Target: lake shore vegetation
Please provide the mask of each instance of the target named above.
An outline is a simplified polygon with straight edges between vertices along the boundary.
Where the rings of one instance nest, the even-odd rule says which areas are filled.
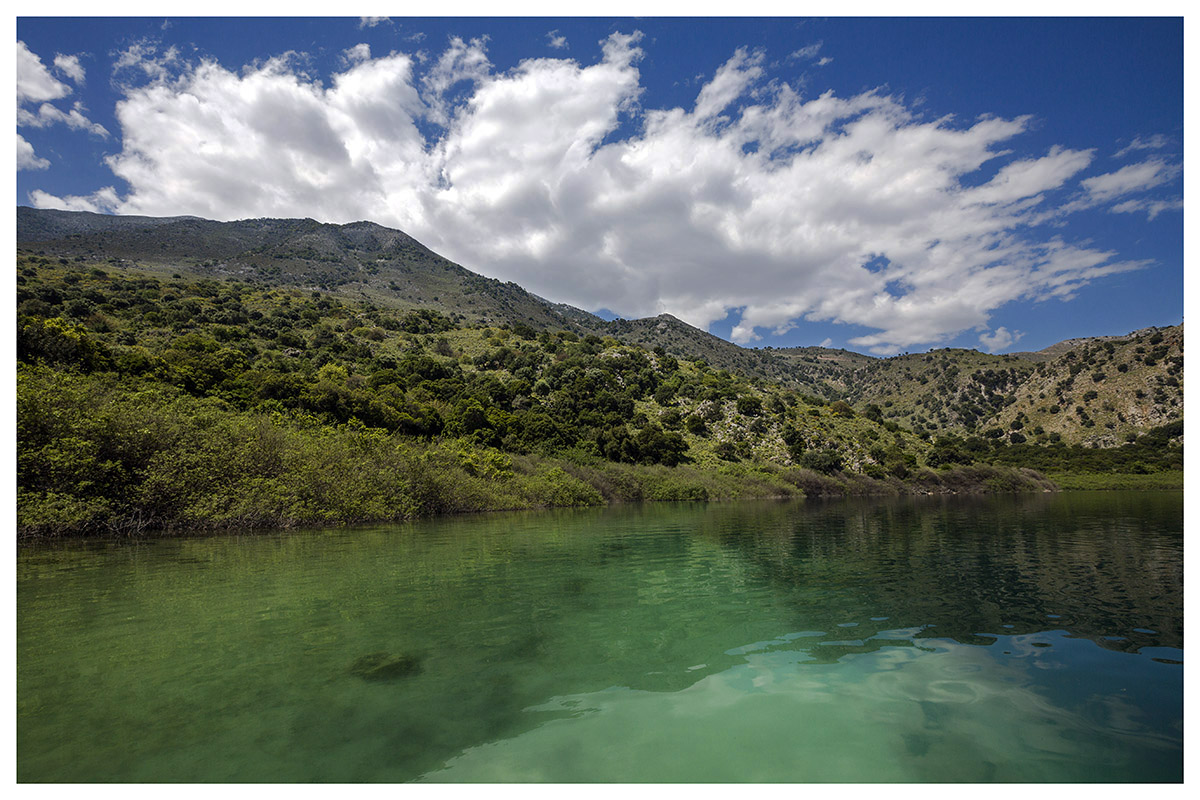
[[[707,365],[704,361],[603,337],[515,324],[488,326],[429,309],[398,310],[309,290],[156,274],[26,254],[18,257],[17,404],[18,537],[43,537],[376,522],[439,514],[649,500],[689,500],[916,493],[1049,490],[1099,479],[1070,476],[1139,475],[1152,486],[1169,485],[1182,468],[1181,421],[1130,440],[1121,448],[1046,447],[992,438],[920,435],[883,416],[876,404],[861,408]]]

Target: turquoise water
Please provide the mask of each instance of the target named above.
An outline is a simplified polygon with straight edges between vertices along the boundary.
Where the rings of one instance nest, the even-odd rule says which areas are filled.
[[[17,777],[21,781],[523,782],[1172,781],[1182,780],[1183,504],[1179,493],[1076,493],[1017,497],[873,501],[633,506],[594,510],[480,516],[377,528],[29,547],[18,553]]]

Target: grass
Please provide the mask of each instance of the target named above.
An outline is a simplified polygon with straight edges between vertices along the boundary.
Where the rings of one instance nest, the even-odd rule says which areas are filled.
[[[1184,470],[1169,471],[1145,474],[1127,473],[1049,473],[1047,475],[1061,490],[1182,490],[1184,486]]]

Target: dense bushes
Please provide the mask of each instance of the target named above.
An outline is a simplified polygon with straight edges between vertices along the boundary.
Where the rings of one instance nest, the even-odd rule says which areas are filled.
[[[978,462],[999,462],[1020,450],[991,441],[944,438],[930,447],[868,406],[860,416],[843,400],[830,403],[695,363],[600,338],[517,326],[511,329],[462,329],[432,309],[395,313],[310,292],[284,291],[230,281],[164,281],[131,273],[85,272],[29,258],[18,265],[18,522],[21,535],[54,535],[87,531],[133,532],[154,528],[252,527],[399,519],[428,514],[631,500],[689,500],[910,491],[968,491],[978,486],[1029,488],[1013,469],[978,472]],[[1175,463],[1169,432],[1130,445],[1138,457],[1120,462],[1130,472]],[[951,472],[922,471],[922,463]]]
[[[1087,473],[1153,473],[1183,470],[1183,446],[1177,440],[1183,435],[1183,421],[1178,421],[1151,430],[1127,444],[1112,448],[1097,448],[1061,445],[1046,447],[1025,443],[1019,443],[987,453],[987,461],[991,464],[1028,467],[1044,472]]]
[[[446,440],[430,445],[358,424],[331,425],[304,413],[234,413],[220,400],[202,399],[109,376],[90,376],[22,365],[18,371],[18,528],[23,535],[59,535],[87,531],[130,533],[149,528],[254,527],[401,519],[420,515],[508,508],[596,504],[603,501],[598,492],[554,465],[526,459],[515,468],[511,457],[464,441]]]
[[[809,495],[894,493],[912,489],[894,478],[881,481],[858,475],[759,465],[730,464],[720,469],[615,463],[577,449],[571,458],[508,454],[480,443],[476,436],[425,440],[366,426],[360,422],[336,423],[304,411],[237,411],[221,398],[195,398],[182,390],[142,378],[59,370],[43,365],[18,366],[18,529],[21,536],[55,536],[89,532],[132,534],[143,530],[264,527],[393,520],[433,514],[644,500],[708,500]],[[1022,490],[1040,485],[1012,470],[976,466],[949,473],[920,472],[914,479],[918,491]]]
[[[211,281],[165,283],[149,277],[123,279],[24,263],[19,291],[18,360],[23,363],[151,378],[196,397],[220,398],[236,411],[295,411],[315,414],[331,424],[360,423],[413,437],[468,436],[483,444],[518,452],[550,452],[577,446],[598,446],[609,458],[630,463],[675,465],[686,459],[687,444],[679,434],[648,423],[631,426],[635,402],[655,396],[662,377],[679,366],[664,354],[656,371],[646,352],[631,348],[611,348],[597,337],[539,336],[528,326],[489,339],[493,348],[472,358],[473,370],[463,369],[447,339],[439,338],[431,356],[414,337],[397,349],[392,330],[417,336],[450,332],[454,325],[443,315],[427,308],[393,315],[327,298]],[[727,375],[722,388],[733,391]]]

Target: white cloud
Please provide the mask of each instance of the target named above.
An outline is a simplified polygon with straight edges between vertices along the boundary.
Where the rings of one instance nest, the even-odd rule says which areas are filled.
[[[819,42],[799,49],[791,53],[788,57],[789,60],[800,59],[815,59],[823,45],[823,42]]]
[[[33,146],[18,133],[16,137],[16,158],[17,170],[39,170],[48,168],[51,164],[48,160],[36,156]]]
[[[832,63],[834,59],[830,57],[822,57],[817,61],[817,65],[822,67],[828,65],[826,64]]]
[[[96,213],[110,213],[119,206],[119,200],[113,187],[106,187],[89,196],[69,196],[60,198],[40,190],[35,190],[29,194],[30,201],[34,207],[41,208],[72,211],[86,211]]]
[[[101,125],[91,121],[85,116],[83,104],[77,100],[67,112],[52,103],[71,94],[72,89],[52,76],[40,58],[19,40],[17,46],[17,106],[15,115],[18,127],[42,128],[59,123],[106,138],[109,132]],[[43,169],[49,166],[49,162],[34,155],[32,145],[18,135],[18,169]],[[85,78],[77,56],[66,56],[59,54],[55,59],[56,68],[80,84]],[[29,107],[36,105],[36,110]]]
[[[159,78],[126,91],[116,110],[124,149],[106,162],[130,190],[77,199],[39,195],[34,202],[71,204],[137,214],[192,214],[212,218],[309,216],[333,222],[369,219],[400,228],[462,265],[578,307],[612,308],[626,318],[668,312],[702,328],[740,308],[732,336],[739,343],[792,328],[800,320],[842,322],[872,329],[849,344],[885,353],[948,340],[966,329],[988,330],[991,313],[1014,300],[1068,299],[1091,280],[1144,266],[1095,249],[1044,237],[1035,224],[1065,208],[1054,205],[1092,161],[1093,151],[1055,147],[1044,153],[1011,153],[1032,122],[1027,118],[925,119],[903,101],[876,90],[842,98],[830,92],[815,96],[769,78],[762,54],[738,49],[703,86],[691,108],[641,108],[641,35],[636,33],[607,38],[600,61],[587,65],[565,58],[532,58],[501,74],[492,70],[483,40],[452,39],[441,56],[426,61],[401,53],[358,59],[326,85],[304,76],[285,57],[235,71],[213,62],[171,65],[177,78],[143,66],[163,60],[157,50],[131,53],[127,66]],[[1137,180],[1100,175],[1083,194],[1108,193]],[[986,340],[997,343],[1011,334],[998,328]]]
[[[979,342],[983,348],[992,353],[1007,349],[1023,337],[1024,333],[1019,331],[1011,332],[1006,328],[1002,326],[996,329],[993,333],[984,333],[979,336]]]
[[[1053,147],[1048,155],[1042,158],[1012,162],[1001,168],[993,179],[984,185],[964,193],[970,201],[988,204],[1005,204],[1034,198],[1042,193],[1059,187],[1090,164],[1094,151],[1074,151]]]
[[[379,17],[364,16],[360,18],[359,29],[369,28],[373,28],[382,23],[391,23],[390,17],[383,16]]]
[[[118,52],[113,68],[114,77],[124,79],[132,72],[136,78],[160,81],[167,79],[175,70],[185,68],[176,46],[172,46],[161,52],[161,45],[148,39],[143,39]]]
[[[471,82],[477,84],[487,79],[490,73],[491,65],[486,56],[486,38],[472,39],[468,44],[458,37],[452,37],[447,49],[438,60],[431,71],[424,76],[422,83],[425,90],[425,100],[430,105],[430,118],[443,125],[449,122],[450,104],[447,98],[451,88],[461,82]]]
[[[1125,156],[1136,150],[1159,150],[1164,148],[1171,142],[1166,136],[1159,134],[1155,134],[1147,137],[1137,136],[1124,148],[1114,154],[1114,158],[1120,158]]]
[[[69,77],[77,84],[82,85],[85,81],[85,72],[81,64],[77,55],[72,55],[56,54],[54,61],[55,67],[63,74]]]
[[[18,124],[22,126],[43,128],[58,123],[66,124],[70,128],[87,132],[105,138],[109,135],[108,131],[101,125],[90,120],[82,113],[84,109],[80,102],[76,102],[70,111],[64,111],[48,103],[43,103],[37,110],[36,114],[26,109],[18,109],[17,116]]]
[[[28,49],[23,41],[18,41],[16,56],[16,93],[18,106],[25,103],[38,103],[59,99],[71,93],[70,87],[54,78],[38,56]]]
[[[557,29],[546,34],[549,47],[556,49],[565,49],[570,47],[565,36],[561,35]]]
[[[370,48],[368,44],[364,43],[359,43],[343,52],[342,59],[343,66],[350,66],[370,59]]]
[[[1181,196],[1163,197],[1131,197],[1169,184],[1176,180],[1182,172],[1182,166],[1159,157],[1155,157],[1142,162],[1128,165],[1116,171],[1095,176],[1080,181],[1081,189],[1075,197],[1056,211],[1060,215],[1113,203],[1108,210],[1114,213],[1126,213],[1145,212],[1150,220],[1164,211],[1182,209],[1183,201]]]
[[[832,346],[833,342],[832,338],[826,337],[818,346],[827,348]]]
[[[750,54],[743,48],[738,50],[732,58],[718,69],[713,79],[703,87],[696,101],[695,114],[698,119],[706,119],[722,112],[732,103],[746,92],[747,88],[763,74],[762,66],[763,54],[759,52]]]
[[[1112,206],[1110,210],[1115,213],[1128,213],[1145,212],[1151,221],[1164,211],[1182,210],[1184,206],[1182,198],[1167,200],[1149,200],[1144,198],[1125,201]]]
[[[1140,163],[1128,165],[1114,172],[1086,179],[1081,182],[1089,201],[1096,204],[1103,203],[1134,192],[1144,191],[1164,184],[1174,179],[1181,171],[1181,167],[1170,164],[1161,159],[1151,159]]]

